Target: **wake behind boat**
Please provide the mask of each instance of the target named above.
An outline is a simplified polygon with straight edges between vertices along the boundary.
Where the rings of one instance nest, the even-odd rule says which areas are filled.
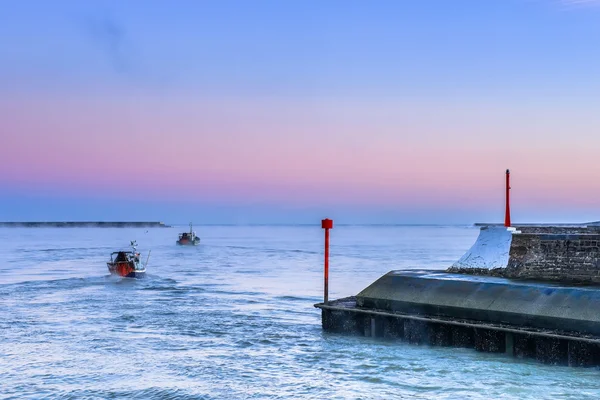
[[[124,251],[124,250],[111,253],[111,260],[107,264],[110,274],[130,278],[143,278],[146,273],[146,267],[148,263],[150,252],[148,253],[148,257],[145,264],[142,264],[140,260],[140,254],[137,250],[137,243],[133,240],[130,244],[132,248],[132,251]]]
[[[179,245],[192,245],[190,246],[196,245],[200,243],[200,239],[193,230],[192,223],[190,223],[190,231],[188,232],[184,232],[180,234],[176,243]]]

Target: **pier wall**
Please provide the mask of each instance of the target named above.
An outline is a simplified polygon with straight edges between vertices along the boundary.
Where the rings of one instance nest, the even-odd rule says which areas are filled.
[[[600,234],[587,233],[583,234],[523,233],[513,235],[508,264],[502,275],[508,278],[545,280],[567,282],[600,283]]]
[[[435,320],[413,315],[400,315],[373,310],[354,308],[346,309],[347,305],[340,305],[334,302],[330,305],[320,304],[316,306],[322,309],[322,327],[327,332],[377,338],[384,340],[400,340],[416,345],[468,348],[480,352],[504,354],[521,359],[533,359],[545,364],[579,367],[598,367],[600,363],[600,340],[540,333],[522,330],[450,321]],[[343,303],[350,299],[341,299]]]

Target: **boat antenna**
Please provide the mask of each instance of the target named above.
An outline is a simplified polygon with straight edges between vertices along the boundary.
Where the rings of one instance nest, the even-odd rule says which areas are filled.
[[[146,268],[148,264],[151,251],[150,249],[149,251],[146,262],[144,266],[144,270]]]

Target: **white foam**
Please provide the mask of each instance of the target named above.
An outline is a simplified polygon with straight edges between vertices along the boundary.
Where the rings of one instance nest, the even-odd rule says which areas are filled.
[[[478,238],[471,248],[456,262],[451,266],[457,268],[472,268],[483,269],[506,268],[508,263],[511,243],[513,233],[520,233],[514,228],[509,228],[502,226],[485,226],[481,228]]]

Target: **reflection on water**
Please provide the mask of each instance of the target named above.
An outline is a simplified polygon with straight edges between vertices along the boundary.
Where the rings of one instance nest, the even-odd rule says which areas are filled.
[[[73,229],[0,229],[0,396],[11,398],[107,398],[120,397],[145,399],[250,398],[488,398],[600,398],[600,370],[547,366],[502,355],[477,353],[468,349],[438,348],[322,333],[319,311],[312,306],[322,297],[322,230],[316,227],[196,227],[203,241],[199,247],[176,247],[175,242],[179,229]],[[471,246],[478,233],[477,229],[452,227],[337,227],[332,232],[331,299],[354,294],[393,268],[446,268]],[[152,248],[147,280],[118,279],[108,276],[106,264],[110,252],[136,239],[143,257]]]

